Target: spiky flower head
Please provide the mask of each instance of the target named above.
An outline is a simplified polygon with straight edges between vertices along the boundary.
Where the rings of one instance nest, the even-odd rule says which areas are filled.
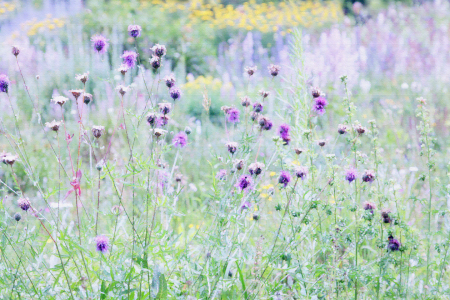
[[[363,175],[362,178],[363,181],[366,182],[373,182],[375,179],[375,174],[373,170],[366,170]]]
[[[253,105],[253,111],[257,113],[258,113],[262,112],[264,107],[262,103],[256,102]]]
[[[303,166],[300,166],[295,169],[295,173],[296,177],[302,179],[300,180],[305,180],[307,176],[308,172],[308,170],[307,168]]]
[[[181,90],[176,86],[172,86],[174,87],[170,88],[169,92],[170,96],[173,100],[178,100],[181,96]]]
[[[118,85],[116,88],[116,89],[119,93],[122,97],[123,96],[128,92],[130,88],[127,86],[122,85]]]
[[[341,134],[341,135],[346,133],[347,131],[347,126],[343,124],[339,124],[338,127],[338,133]]]
[[[160,57],[159,57],[155,55],[154,54],[150,60],[150,65],[156,70],[160,68],[161,66],[161,61]]]
[[[234,108],[231,108],[226,112],[227,116],[228,122],[233,123],[238,123],[239,121],[240,112],[238,109]]]
[[[122,64],[117,70],[118,71],[123,75],[125,75],[129,69],[127,65],[126,64]]]
[[[373,215],[373,210],[376,209],[376,205],[372,202],[367,201],[363,203],[363,206],[364,210],[371,212]]]
[[[391,223],[392,219],[391,221],[390,215],[391,211],[387,208],[385,208],[381,211],[381,215],[383,219],[383,223]]]
[[[92,132],[95,138],[100,138],[105,130],[105,127],[104,126],[94,125],[92,129]]]
[[[401,244],[396,238],[395,240],[391,234],[388,238],[388,250],[393,251],[398,251],[400,249],[401,245]]]
[[[158,103],[158,106],[161,113],[165,115],[166,114],[168,114],[171,110],[172,106],[171,103]]]
[[[83,102],[87,105],[92,101],[93,97],[93,95],[89,93],[84,93],[83,98]]]
[[[82,89],[76,89],[74,90],[69,90],[69,92],[76,98],[74,99],[78,99],[79,98],[82,93],[83,95],[84,90]]]
[[[353,167],[346,170],[345,178],[349,183],[353,182],[356,178],[357,177],[357,173],[356,169],[354,169]]]
[[[268,97],[270,94],[270,92],[269,91],[261,90],[259,92],[263,99]]]
[[[245,68],[245,72],[250,76],[255,75],[253,74],[257,71],[257,67],[255,66],[251,67],[247,67]]]
[[[313,111],[314,110],[318,115],[322,115],[325,113],[325,109],[328,104],[327,100],[324,97],[320,96],[314,99]]]
[[[52,131],[57,132],[58,132],[58,131],[60,127],[63,122],[64,121],[58,121],[54,120],[50,122],[46,122],[45,125],[46,127],[51,129]]]
[[[173,147],[181,148],[185,147],[187,144],[187,136],[185,132],[178,132],[174,137],[172,141],[172,144],[175,146]]]
[[[261,174],[265,166],[265,164],[258,162],[256,162],[249,165],[249,169],[248,169],[250,174],[253,175],[257,176]]]
[[[125,65],[130,69],[134,68],[135,67],[138,55],[136,52],[127,50],[122,54],[121,58],[123,59],[123,64]]]
[[[279,128],[279,135],[284,142],[284,145],[288,145],[290,140],[290,134],[289,136],[290,126],[287,124],[281,124]]]
[[[142,29],[141,26],[137,25],[129,25],[128,28],[128,32],[131,37],[136,38],[140,36],[141,34]]]
[[[287,186],[291,180],[291,177],[288,171],[281,171],[278,180],[278,182],[284,186],[284,187],[288,187]]]
[[[16,46],[12,46],[12,54],[17,57],[20,53],[20,49]]]
[[[100,235],[95,238],[96,248],[97,251],[102,253],[106,253],[108,251],[109,245],[109,240],[106,236],[102,235]]]
[[[311,90],[311,95],[312,93],[313,98],[317,98],[321,96],[322,95],[322,91],[316,87],[313,87]]]
[[[147,122],[148,122],[150,126],[155,127],[153,126],[157,125],[157,115],[155,113],[151,112],[145,117],[147,118]]]
[[[80,81],[84,84],[88,81],[89,77],[89,72],[87,72],[85,73],[76,75],[75,78]]]
[[[227,143],[226,144],[227,148],[229,153],[233,154],[237,151],[238,145],[238,143],[234,142],[229,142]]]
[[[165,83],[168,88],[173,88],[171,87],[175,86],[176,81],[174,75],[172,74],[167,76],[164,79]]]
[[[242,175],[238,180],[235,186],[236,187],[240,189],[242,191],[247,191],[251,189],[253,185],[253,180],[251,176],[249,175]]]
[[[16,162],[19,157],[18,155],[14,155],[10,153],[2,152],[0,155],[1,161],[5,164],[12,166],[13,166],[15,162]]]
[[[163,127],[169,123],[170,117],[167,115],[161,115],[158,117],[157,124],[162,127]]]
[[[10,81],[7,75],[3,74],[0,74],[0,92],[8,93],[8,89],[10,84]]]
[[[241,105],[245,107],[247,107],[251,105],[251,101],[249,97],[247,96],[245,96],[241,98]]]
[[[31,205],[30,201],[26,198],[19,198],[17,204],[18,202],[18,205],[22,210],[27,211],[28,211],[28,210],[31,206]]]
[[[273,124],[271,120],[264,116],[260,116],[258,119],[258,124],[259,122],[260,128],[261,130],[265,130],[267,131],[271,129],[273,125]]]
[[[281,69],[279,65],[270,64],[268,68],[270,75],[274,77],[278,75],[280,70]]]
[[[224,180],[226,179],[227,171],[224,169],[222,169],[218,171],[216,175],[216,178],[219,180]]]
[[[95,50],[97,53],[102,54],[106,53],[107,50],[109,45],[108,42],[108,41],[104,36],[100,35],[95,35],[91,37],[91,40]]]
[[[52,97],[51,102],[53,102],[60,105],[61,106],[65,104],[69,99],[67,97],[61,96],[57,96],[53,98]]]
[[[154,55],[160,58],[166,55],[166,47],[164,45],[156,44],[150,49],[154,52]]]

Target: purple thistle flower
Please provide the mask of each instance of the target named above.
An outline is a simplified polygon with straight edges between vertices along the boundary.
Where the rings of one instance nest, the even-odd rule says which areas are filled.
[[[317,113],[319,115],[323,115],[325,112],[325,108],[328,104],[327,100],[322,96],[320,96],[314,99],[315,102],[313,108]]]
[[[170,119],[170,117],[166,115],[162,115],[158,117],[157,124],[162,127],[163,127],[168,124],[168,123]]]
[[[265,166],[264,164],[259,162],[256,162],[249,165],[249,172],[252,176],[253,175],[257,176],[262,173],[262,171]]]
[[[302,166],[296,168],[295,173],[296,177],[301,179],[302,180],[306,179],[306,177],[308,173],[308,169],[306,167]]]
[[[93,44],[95,51],[96,51],[100,54],[102,54],[106,53],[107,50],[109,45],[107,41],[108,41],[104,36],[100,35],[95,35],[91,37],[91,40]]]
[[[253,185],[253,181],[251,176],[249,175],[242,175],[238,180],[235,186],[236,187],[240,189],[242,191],[246,190],[251,189]]]
[[[224,169],[222,169],[218,171],[216,175],[216,178],[219,180],[224,180],[226,179],[227,171]]]
[[[239,210],[240,210],[241,213],[242,211],[250,208],[251,207],[251,203],[247,201],[244,201],[240,206]]]
[[[158,107],[159,107],[161,113],[165,115],[166,114],[168,114],[171,110],[172,106],[171,103],[158,103]]]
[[[96,248],[96,250],[99,252],[105,253],[108,251],[109,245],[109,240],[106,236],[102,235],[100,235],[95,238]]]
[[[238,145],[238,143],[234,142],[230,142],[226,143],[227,148],[229,153],[232,154],[233,154],[237,151]]]
[[[128,28],[129,35],[134,38],[140,37],[142,29],[141,26],[137,25],[129,25]]]
[[[372,214],[373,214],[373,210],[376,209],[376,205],[374,203],[366,201],[366,202],[363,203],[363,206],[364,210],[368,211]]]
[[[137,59],[138,54],[135,52],[126,50],[121,57],[123,60],[123,64],[127,66],[130,69],[135,67]]]
[[[259,113],[263,111],[263,104],[259,103],[260,102],[255,102],[253,105],[253,111],[257,113]]]
[[[356,179],[357,175],[357,173],[355,169],[353,168],[351,168],[346,171],[345,179],[350,183]]]
[[[278,181],[281,185],[282,183],[284,187],[287,187],[288,183],[291,181],[291,177],[288,171],[281,171],[279,176]]]
[[[150,63],[153,68],[155,69],[159,69],[161,66],[161,59],[157,56],[153,55],[151,59],[150,58]]]
[[[166,85],[168,88],[172,88],[175,84],[176,81],[174,76],[173,75],[169,75],[165,77],[164,80],[166,84]]]
[[[149,113],[147,116],[147,122],[148,122],[151,127],[152,125],[152,127],[156,125],[157,121],[157,117],[155,113]]]
[[[396,238],[395,240],[391,234],[388,238],[388,249],[391,251],[398,251],[401,246],[401,244]]]
[[[271,129],[273,125],[272,121],[267,118],[267,117],[262,116],[260,117],[259,117],[258,121],[262,131],[262,129],[269,131]]]
[[[231,108],[226,112],[228,121],[231,123],[237,123],[239,122],[239,118],[240,112],[239,110],[235,108]]]
[[[388,209],[386,208],[382,210],[381,215],[383,219],[383,223],[391,223],[392,220],[391,219],[389,214],[392,212]]]
[[[172,87],[171,87],[169,91],[170,97],[174,100],[178,100],[181,96],[181,91],[178,87],[174,86]]]
[[[0,77],[0,92],[8,93],[8,90],[10,82],[9,78],[5,74],[1,74]]]
[[[283,140],[285,145],[288,145],[290,140],[289,132],[290,130],[290,126],[287,124],[281,124],[279,128],[279,134],[280,136]]]
[[[164,45],[156,44],[151,49],[154,53],[154,55],[158,57],[162,57],[162,56],[166,55],[166,47]]]
[[[177,133],[174,137],[171,143],[175,146],[174,147],[182,148],[186,146],[187,142],[187,136],[185,132],[184,131]]]
[[[375,175],[373,170],[366,170],[362,177],[362,180],[365,182],[373,182],[375,179]]]
[[[31,204],[27,198],[19,198],[17,204],[18,202],[18,205],[22,210],[27,211],[31,206]]]
[[[280,66],[272,64],[270,65],[269,65],[268,69],[270,74],[274,77],[278,75],[280,70]]]

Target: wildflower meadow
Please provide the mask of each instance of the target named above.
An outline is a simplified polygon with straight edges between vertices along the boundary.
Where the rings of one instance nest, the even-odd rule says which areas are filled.
[[[29,8],[27,1],[0,1],[1,48],[0,69],[0,299],[246,299],[450,299],[450,181],[448,104],[450,57],[450,2],[438,0],[415,3],[307,1],[136,1],[102,0],[59,3],[60,16],[50,14],[51,3],[45,0]]]

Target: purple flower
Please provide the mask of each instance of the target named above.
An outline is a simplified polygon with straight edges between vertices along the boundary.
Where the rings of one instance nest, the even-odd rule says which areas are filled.
[[[391,211],[388,209],[386,208],[382,210],[381,215],[383,219],[383,223],[391,223],[392,219],[391,221],[390,215]]]
[[[271,120],[266,117],[262,116],[260,117],[259,117],[258,121],[262,131],[262,129],[269,131],[267,130],[270,130],[272,128],[273,124]]]
[[[165,77],[164,80],[166,84],[166,85],[168,88],[172,88],[175,84],[176,81],[174,76],[173,75],[169,75]]]
[[[263,104],[259,103],[260,102],[255,102],[253,105],[253,111],[259,113],[263,111]]]
[[[174,137],[172,141],[172,143],[174,146],[175,147],[182,148],[186,146],[187,142],[187,137],[186,133],[182,131],[182,132],[177,133]]]
[[[100,235],[95,238],[96,248],[96,250],[100,252],[105,253],[108,251],[109,245],[109,240],[106,236],[102,235]]]
[[[290,138],[289,134],[290,128],[291,127],[287,124],[281,124],[279,128],[279,134],[282,139],[283,139],[285,145],[289,144]]]
[[[251,176],[249,175],[242,175],[238,180],[235,186],[236,187],[240,189],[242,191],[250,189],[253,185],[253,181]]]
[[[107,41],[108,41],[104,36],[100,35],[95,35],[91,37],[91,40],[95,49],[99,54],[105,54],[109,45]]]
[[[170,97],[174,100],[176,100],[180,98],[181,96],[181,91],[178,87],[174,86],[172,87],[171,87],[169,91]]]
[[[238,123],[239,121],[239,117],[240,113],[238,109],[234,108],[231,108],[226,112],[228,120],[231,123]]]
[[[155,126],[157,122],[157,117],[155,113],[149,113],[147,116],[147,122],[148,122],[150,126]]]
[[[168,124],[169,120],[170,120],[169,116],[165,115],[161,115],[161,117],[160,115],[157,121],[157,124],[162,127],[163,127]]]
[[[141,26],[137,25],[129,25],[128,28],[129,35],[134,38],[136,38],[140,36],[142,30]]]
[[[165,115],[166,114],[168,114],[171,110],[172,106],[171,103],[158,103],[158,107],[159,107],[161,113]]]
[[[322,96],[320,96],[314,99],[314,103],[315,101],[313,109],[317,112],[318,115],[323,115],[325,112],[325,108],[328,104],[327,100]]]
[[[296,168],[295,173],[296,177],[302,179],[302,180],[306,179],[306,177],[308,173],[308,169],[306,167],[302,166]]]
[[[153,50],[155,56],[160,57],[164,56],[165,54],[166,56],[166,47],[163,45],[157,44],[155,45],[150,49]]]
[[[153,55],[151,59],[150,58],[150,63],[153,68],[155,69],[159,69],[161,66],[161,59],[157,56]]]
[[[251,203],[247,201],[244,201],[240,206],[239,210],[240,210],[241,213],[242,211],[250,208],[251,207]]]
[[[31,206],[31,205],[28,199],[26,198],[20,198],[17,203],[18,203],[18,205],[22,210],[27,211]]]
[[[278,181],[281,185],[282,183],[284,187],[288,187],[287,186],[291,179],[291,177],[288,171],[281,171],[279,176]]]
[[[365,182],[373,182],[375,179],[375,175],[373,170],[366,170],[362,177],[362,180]]]
[[[228,172],[224,169],[222,169],[218,171],[216,175],[216,178],[219,180],[225,180],[227,173]]]
[[[6,75],[2,74],[0,76],[0,92],[8,93],[8,89],[10,82],[9,78]]]
[[[398,251],[401,245],[401,244],[396,238],[395,240],[391,234],[388,238],[388,249],[391,251]]]
[[[353,168],[351,168],[346,171],[345,179],[350,183],[356,179],[357,175],[357,173],[355,169]]]
[[[376,205],[374,203],[366,201],[366,202],[363,203],[363,206],[364,210],[368,211],[372,214],[373,214],[373,210],[376,209]]]
[[[275,77],[276,76],[277,76],[280,70],[280,66],[272,64],[270,65],[269,65],[268,69],[270,74]]]
[[[262,173],[262,171],[265,166],[264,164],[259,162],[256,162],[249,165],[249,172],[252,176],[253,175],[257,176]]]
[[[135,67],[137,59],[138,54],[135,52],[126,50],[121,57],[122,59],[123,57],[123,64],[127,66],[130,69]]]
[[[233,154],[237,151],[238,145],[238,143],[234,142],[230,142],[226,143],[227,148],[229,153],[232,154]]]

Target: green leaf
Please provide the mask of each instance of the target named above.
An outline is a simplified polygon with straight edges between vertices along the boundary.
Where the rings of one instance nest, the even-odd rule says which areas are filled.
[[[248,294],[246,290],[245,281],[241,270],[237,261],[236,260],[236,264],[239,275],[239,279],[241,283],[243,291],[244,291],[244,295],[245,299],[248,299]]]
[[[167,282],[166,282],[164,274],[161,274],[159,278],[159,289],[158,293],[156,297],[156,299],[162,299],[160,300],[167,299],[167,293],[168,295],[167,286]]]

